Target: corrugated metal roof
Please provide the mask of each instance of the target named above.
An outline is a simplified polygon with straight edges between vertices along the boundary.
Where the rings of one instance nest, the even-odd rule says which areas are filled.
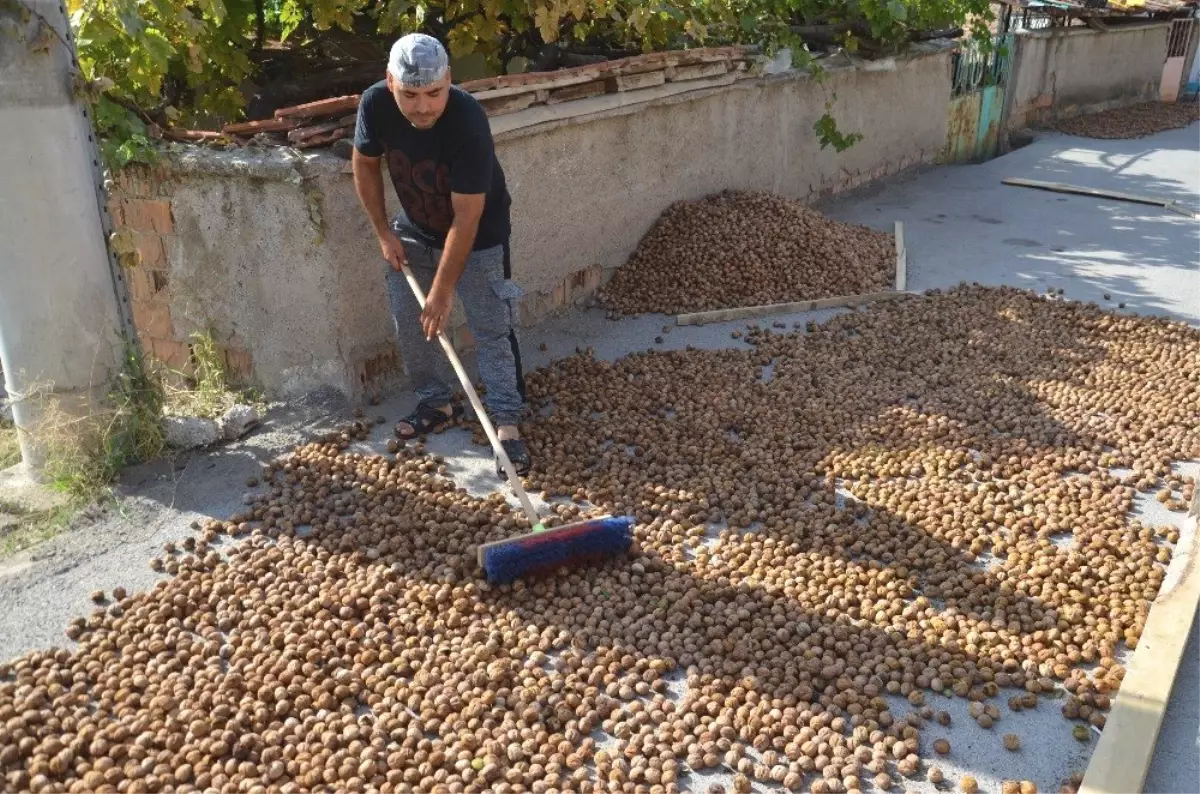
[[[998,4],[1033,9],[1040,9],[1050,11],[1060,11],[1067,14],[1080,14],[1092,16],[1125,15],[1152,13],[1168,13],[1179,12],[1200,7],[1200,0],[998,0]]]

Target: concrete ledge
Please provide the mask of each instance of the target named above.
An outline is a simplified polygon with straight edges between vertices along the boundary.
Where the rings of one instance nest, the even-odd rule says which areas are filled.
[[[326,157],[342,162],[326,152],[318,154],[302,154],[286,148],[247,147],[243,148],[221,149],[182,144],[171,144],[167,151],[167,163],[172,177],[199,176],[295,181],[299,173],[297,168],[306,168]]]
[[[536,107],[493,118],[491,124],[494,135],[498,141],[547,131],[565,123],[587,122],[640,112],[645,109],[701,99],[729,90],[745,90],[786,83],[811,81],[814,75],[806,69],[787,68],[757,73],[728,73],[718,76],[583,99],[556,107]],[[895,72],[904,63],[941,55],[953,49],[955,43],[948,41],[919,42],[903,55],[873,61],[840,55],[817,61],[827,73],[861,70],[865,72]],[[764,61],[759,64],[760,71],[768,63]]]
[[[1059,38],[1067,37],[1105,36],[1161,27],[1169,27],[1171,21],[1151,21],[1129,23],[1111,27],[1104,31],[1086,27],[1058,28],[1049,28],[1021,31],[1016,35],[1036,39]]]

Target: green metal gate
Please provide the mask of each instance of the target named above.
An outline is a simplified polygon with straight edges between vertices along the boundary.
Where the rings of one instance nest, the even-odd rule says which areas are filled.
[[[993,37],[990,47],[982,47],[973,39],[963,41],[953,57],[952,97],[950,102],[946,145],[939,159],[944,163],[961,163],[982,162],[998,155],[1006,86],[1010,72],[1013,35],[1010,33]]]

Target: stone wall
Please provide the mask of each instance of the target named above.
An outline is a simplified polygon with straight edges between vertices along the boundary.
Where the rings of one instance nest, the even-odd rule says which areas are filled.
[[[906,59],[828,64],[829,78],[821,85],[802,72],[700,76],[686,84],[670,82],[511,112],[491,119],[512,194],[514,278],[523,286],[522,323],[530,325],[590,294],[629,254],[668,204],[729,188],[770,191],[810,201],[933,160],[945,140],[950,67],[947,48],[925,44]],[[114,216],[132,234],[141,262],[130,269],[129,284],[138,331],[152,353],[174,367],[186,367],[191,332],[211,329],[234,375],[282,398],[330,385],[353,396],[398,377],[401,363],[384,297],[381,255],[354,192],[348,163],[327,151],[248,147],[225,151],[190,146],[174,153],[158,169],[133,168],[118,176],[109,203]],[[820,147],[812,127],[836,94],[834,113],[842,130],[863,133],[863,140],[843,153]],[[459,308],[451,322],[456,345],[471,345]]]

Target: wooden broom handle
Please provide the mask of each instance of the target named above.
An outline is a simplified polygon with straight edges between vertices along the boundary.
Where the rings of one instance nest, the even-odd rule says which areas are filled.
[[[439,331],[438,336],[439,341],[457,375],[484,430],[497,456],[500,460],[511,488],[516,494],[533,527],[539,527],[541,521],[529,497],[521,483],[519,477],[498,436],[456,352],[444,332]],[[423,311],[426,303],[426,297],[407,263],[403,263],[401,269]]]

